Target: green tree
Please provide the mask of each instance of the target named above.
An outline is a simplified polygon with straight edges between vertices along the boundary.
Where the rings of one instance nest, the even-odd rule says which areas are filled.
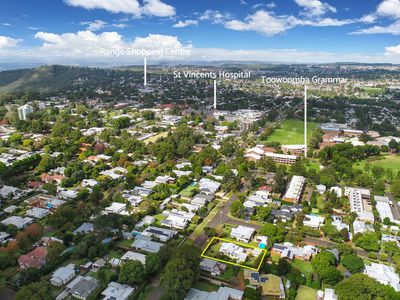
[[[378,237],[373,233],[366,233],[364,234],[356,234],[354,238],[353,237],[353,241],[355,241],[356,246],[358,246],[368,251],[378,251],[380,247]]]
[[[355,274],[349,278],[342,281],[335,286],[335,291],[339,299],[344,300],[363,300],[367,299],[370,300],[374,299],[389,300],[400,299],[400,293],[396,293],[392,287],[381,284],[375,280],[363,274]]]
[[[343,277],[338,269],[335,268],[337,267],[330,266],[320,271],[320,279],[321,279],[323,283],[333,285],[337,284],[337,283],[343,279]]]
[[[364,268],[364,263],[363,259],[358,256],[354,254],[344,256],[341,260],[341,262],[352,274],[361,272]]]
[[[330,252],[326,251],[323,251],[315,255],[311,262],[311,266],[312,265],[315,272],[320,276],[324,270],[332,266],[336,266],[336,259],[334,255]]]
[[[167,290],[168,299],[175,300],[180,300],[184,298],[189,290],[196,279],[196,275],[195,272],[187,267],[187,262],[182,258],[175,258],[168,262],[163,273],[161,277],[161,285]]]
[[[28,285],[24,286],[17,292],[16,296],[16,300],[25,300],[29,299],[34,300],[49,300],[53,299],[53,293],[49,282],[45,280],[44,280],[40,282],[35,282]]]
[[[126,284],[132,285],[136,284],[140,284],[144,282],[145,276],[145,271],[144,267],[141,262],[137,261],[127,261],[122,265],[119,276],[119,281]]]
[[[243,203],[239,200],[237,200],[233,202],[230,209],[230,214],[231,212],[232,216],[239,218],[243,218],[245,215],[245,209]]]

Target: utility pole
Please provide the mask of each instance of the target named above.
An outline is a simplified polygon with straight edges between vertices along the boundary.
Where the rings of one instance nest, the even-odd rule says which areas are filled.
[[[305,84],[304,89],[304,154],[307,159],[307,87]]]
[[[147,57],[144,57],[144,85],[146,88],[147,84]]]
[[[214,110],[218,109],[217,108],[217,83],[215,79],[214,81]]]

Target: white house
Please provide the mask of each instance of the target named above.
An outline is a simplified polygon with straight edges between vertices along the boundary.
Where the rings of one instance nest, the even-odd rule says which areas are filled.
[[[236,260],[238,262],[245,262],[247,258],[247,254],[244,248],[232,243],[222,243],[221,248],[220,246],[219,253],[220,253],[229,257]]]
[[[68,266],[58,268],[53,274],[50,280],[51,284],[58,287],[64,285],[74,277],[76,273],[75,272],[75,265],[73,264],[66,265]]]
[[[104,300],[128,300],[130,296],[131,296],[135,289],[135,288],[128,285],[122,284],[115,282],[110,282],[107,287],[107,288],[100,294],[104,296]]]
[[[156,238],[163,242],[166,242],[174,237],[177,233],[177,231],[172,230],[168,229],[151,226],[149,226],[141,233],[142,235]]]
[[[32,223],[34,219],[27,217],[21,218],[23,217],[16,216],[12,216],[0,222],[5,225],[13,225],[17,227],[19,229],[21,229]]]
[[[320,228],[320,227],[324,222],[325,218],[324,217],[310,214],[306,215],[305,215],[303,223],[304,226],[308,226],[314,228]]]
[[[105,208],[105,211],[103,211],[107,214],[111,213],[123,215],[129,215],[129,212],[125,209],[127,208],[127,204],[115,202],[113,202],[110,207]]]
[[[230,235],[230,237],[243,242],[248,243],[251,239],[255,231],[255,229],[250,227],[240,226],[236,227],[238,228],[232,228]]]
[[[131,251],[127,251],[121,258],[121,260],[125,261],[132,260],[141,262],[144,266],[145,265],[146,259],[146,255],[139,253]]]
[[[30,217],[33,217],[37,219],[41,219],[45,217],[50,214],[50,211],[46,209],[38,207],[34,207],[26,211],[26,215]]]

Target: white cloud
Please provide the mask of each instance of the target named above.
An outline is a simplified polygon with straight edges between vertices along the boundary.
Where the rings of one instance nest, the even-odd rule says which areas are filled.
[[[364,16],[360,18],[360,22],[365,23],[374,23],[377,19],[377,15],[373,13],[365,15]]]
[[[128,27],[128,25],[124,23],[113,23],[112,26],[116,28],[122,29]]]
[[[214,10],[207,10],[202,14],[200,15],[199,19],[202,20],[208,20],[215,24],[222,24],[226,21],[232,18],[231,14],[226,12],[222,12]]]
[[[324,18],[302,19],[292,16],[283,15],[277,16],[267,11],[261,10],[249,16],[244,21],[238,20],[230,20],[223,23],[226,28],[238,31],[252,31],[260,33],[266,36],[271,36],[282,33],[297,26],[312,26],[317,27],[340,26],[351,24],[357,21],[356,20],[346,19],[341,20],[332,18]]]
[[[6,49],[14,47],[23,40],[20,39],[17,39],[5,36],[1,36],[0,34],[0,50]]]
[[[126,42],[122,35],[116,32],[103,32],[97,34],[88,30],[72,33],[66,33],[58,34],[47,32],[39,32],[34,36],[43,43],[39,49],[29,50],[23,55],[26,57],[31,56],[39,58],[49,63],[84,61],[93,61],[107,63],[112,63],[117,61],[115,54],[106,51],[116,51],[125,52],[131,49],[147,49],[158,50],[173,49],[175,50],[190,49],[191,45],[181,43],[176,36],[153,34],[143,37],[138,37]],[[133,55],[125,54],[125,61],[134,61],[139,58]]]
[[[288,22],[292,24],[294,26],[307,26],[324,27],[333,26],[331,27],[338,26],[342,26],[354,23],[356,22],[356,20],[348,19],[342,19],[342,20],[331,18],[323,18],[315,20],[306,20],[298,19],[294,17],[288,17]]]
[[[356,35],[369,34],[387,34],[400,35],[400,20],[399,20],[390,25],[386,26],[378,26],[378,25],[371,27],[363,29],[361,29],[351,33],[352,34]]]
[[[231,20],[224,23],[224,25],[226,28],[238,31],[253,31],[258,32],[264,35],[269,36],[275,35],[286,31],[288,24],[284,18],[278,17],[272,15],[266,11],[260,10],[249,16],[244,21],[236,20]]]
[[[142,62],[142,58],[137,56],[123,56],[117,57],[101,54],[100,48],[111,49],[141,48],[156,49],[168,48],[173,49],[191,49],[191,56],[151,57],[151,62],[160,62],[168,60],[181,61],[186,63],[202,61],[203,62],[232,60],[239,61],[247,61],[315,63],[329,63],[346,61],[372,63],[400,63],[400,46],[386,47],[386,56],[381,53],[374,54],[362,53],[341,53],[317,51],[303,51],[295,49],[270,49],[254,50],[211,48],[197,48],[183,43],[175,36],[153,34],[143,37],[137,37],[129,41],[117,32],[105,32],[97,34],[90,31],[80,31],[75,33],[67,33],[57,34],[49,32],[39,32],[34,36],[42,42],[40,47],[26,48],[11,48],[17,45],[20,40],[7,37],[0,37],[0,50],[0,61],[15,62],[29,62],[55,64],[105,65],[116,66]]]
[[[81,22],[81,25],[88,25],[86,29],[92,31],[97,31],[103,29],[107,24],[107,22],[100,20],[94,20],[96,21],[88,22]]]
[[[144,0],[144,4],[145,5],[141,6],[138,0],[64,0],[66,4],[75,7],[82,7],[90,10],[95,9],[103,9],[108,11],[112,13],[120,13],[131,14],[137,17],[143,15],[163,17],[171,16],[175,15],[175,8],[172,6],[164,3],[159,0]]]
[[[193,25],[198,25],[198,21],[196,20],[186,20],[184,21],[180,21],[172,26],[175,28],[182,28],[187,27]]]
[[[1,25],[6,26],[13,26],[9,23],[1,23]]]
[[[385,48],[385,55],[388,56],[399,56],[400,54],[400,45],[396,45],[398,46],[390,46]]]
[[[335,13],[336,12],[336,8],[328,4],[329,3],[322,2],[318,0],[294,0],[299,6],[303,8],[302,14],[306,16],[313,17],[319,17],[324,15],[329,12]]]
[[[378,5],[376,13],[381,16],[389,17],[400,18],[400,0],[384,0]]]
[[[271,2],[265,5],[267,6],[265,7],[270,8],[275,8],[277,6],[275,2]]]
[[[141,15],[140,3],[136,0],[106,0],[108,1],[102,0],[64,0],[66,4],[75,7],[82,7],[90,10],[95,9],[103,9],[113,13],[122,13],[131,14],[137,16]]]
[[[144,5],[142,8],[142,12],[143,14],[151,16],[164,17],[174,16],[176,12],[174,7],[170,5],[164,3],[159,0],[144,0]]]

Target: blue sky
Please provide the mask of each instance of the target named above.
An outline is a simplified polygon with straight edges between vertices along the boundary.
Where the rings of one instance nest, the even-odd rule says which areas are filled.
[[[324,62],[347,61],[400,63],[400,0],[278,0],[272,1],[250,0],[203,0],[199,1],[145,0],[16,0],[0,3],[0,61],[25,61],[51,63],[114,64],[124,64],[140,61],[142,57],[124,55],[117,57],[111,54],[106,55],[99,49],[190,49],[190,54],[166,57],[150,56],[153,61],[170,59],[187,61],[232,59],[237,60],[287,61],[294,62]]]

